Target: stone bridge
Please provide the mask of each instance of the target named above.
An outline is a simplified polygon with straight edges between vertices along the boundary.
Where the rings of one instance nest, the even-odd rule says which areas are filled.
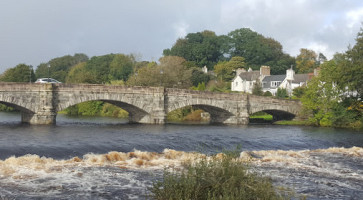
[[[292,100],[283,100],[275,98],[233,93],[229,94],[225,93],[204,92],[180,89],[156,87],[134,87],[84,84],[41,84],[19,83],[6,83],[2,82],[0,85],[0,103],[13,107],[21,111],[22,117],[22,122],[33,124],[52,124],[56,122],[56,118],[57,112],[73,105],[88,101],[98,100],[110,103],[120,107],[129,112],[129,121],[132,122],[154,124],[165,124],[167,113],[186,106],[191,106],[203,109],[211,114],[211,123],[238,124],[248,124],[250,114],[260,111],[264,111],[271,114],[276,118],[292,118],[297,115],[301,108],[301,102]]]

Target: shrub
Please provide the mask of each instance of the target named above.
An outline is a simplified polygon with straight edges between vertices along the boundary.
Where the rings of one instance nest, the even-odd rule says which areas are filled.
[[[170,199],[168,200],[195,199],[279,199],[283,199],[286,197],[279,194],[273,186],[270,179],[263,177],[249,171],[246,164],[230,155],[223,154],[222,156],[218,155],[211,158],[212,159],[204,158],[195,163],[187,163],[181,171],[174,170],[172,171],[164,170],[163,180],[154,182],[152,187],[149,189],[151,193],[151,198],[159,200]]]
[[[284,98],[288,97],[288,94],[286,89],[284,88],[278,88],[276,93],[276,97],[280,98]]]
[[[267,92],[264,92],[263,96],[273,96],[271,92],[269,91],[265,91]]]

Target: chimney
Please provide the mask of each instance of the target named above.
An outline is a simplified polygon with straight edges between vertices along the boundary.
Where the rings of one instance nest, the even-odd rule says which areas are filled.
[[[237,76],[244,72],[245,72],[247,71],[243,68],[239,68],[236,70],[236,74]]]
[[[289,80],[294,80],[294,75],[295,73],[293,69],[291,68],[289,69],[287,69],[286,72],[286,79]]]
[[[260,69],[260,76],[270,76],[270,67],[268,66],[261,66]]]

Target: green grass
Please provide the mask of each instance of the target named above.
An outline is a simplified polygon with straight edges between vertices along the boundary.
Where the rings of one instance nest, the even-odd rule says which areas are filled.
[[[198,199],[202,200],[231,199],[231,200],[238,199],[291,199],[293,194],[290,190],[274,187],[270,178],[264,177],[252,172],[247,165],[247,164],[240,160],[235,158],[232,154],[224,154],[211,157],[211,159],[205,158],[201,158],[201,160],[195,163],[186,163],[184,169],[164,170],[163,179],[154,182],[152,187],[148,189],[151,191],[150,198],[158,200],[169,200]]]
[[[269,121],[273,120],[273,116],[264,112],[258,112],[253,114],[249,117],[252,119],[262,119],[268,121]]]
[[[278,121],[274,122],[274,124],[281,125],[306,125],[304,126],[312,125],[307,121],[302,121],[295,120],[291,121]]]

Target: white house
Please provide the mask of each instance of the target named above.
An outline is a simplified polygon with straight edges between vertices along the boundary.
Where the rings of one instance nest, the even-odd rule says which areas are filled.
[[[274,95],[276,95],[277,89],[280,88],[285,88],[290,96],[291,96],[293,89],[306,85],[307,83],[310,79],[312,75],[310,74],[295,74],[294,70],[293,69],[290,69],[286,70],[286,75],[275,75],[267,76],[262,80],[262,84],[263,92],[269,91],[270,92]]]
[[[259,71],[253,71],[250,67],[247,72],[243,69],[238,69],[236,72],[236,76],[232,81],[231,86],[231,90],[234,91],[238,91],[242,92],[251,93],[255,83],[258,82],[260,83],[262,79],[266,76],[270,76],[270,67],[268,66],[261,66]]]

